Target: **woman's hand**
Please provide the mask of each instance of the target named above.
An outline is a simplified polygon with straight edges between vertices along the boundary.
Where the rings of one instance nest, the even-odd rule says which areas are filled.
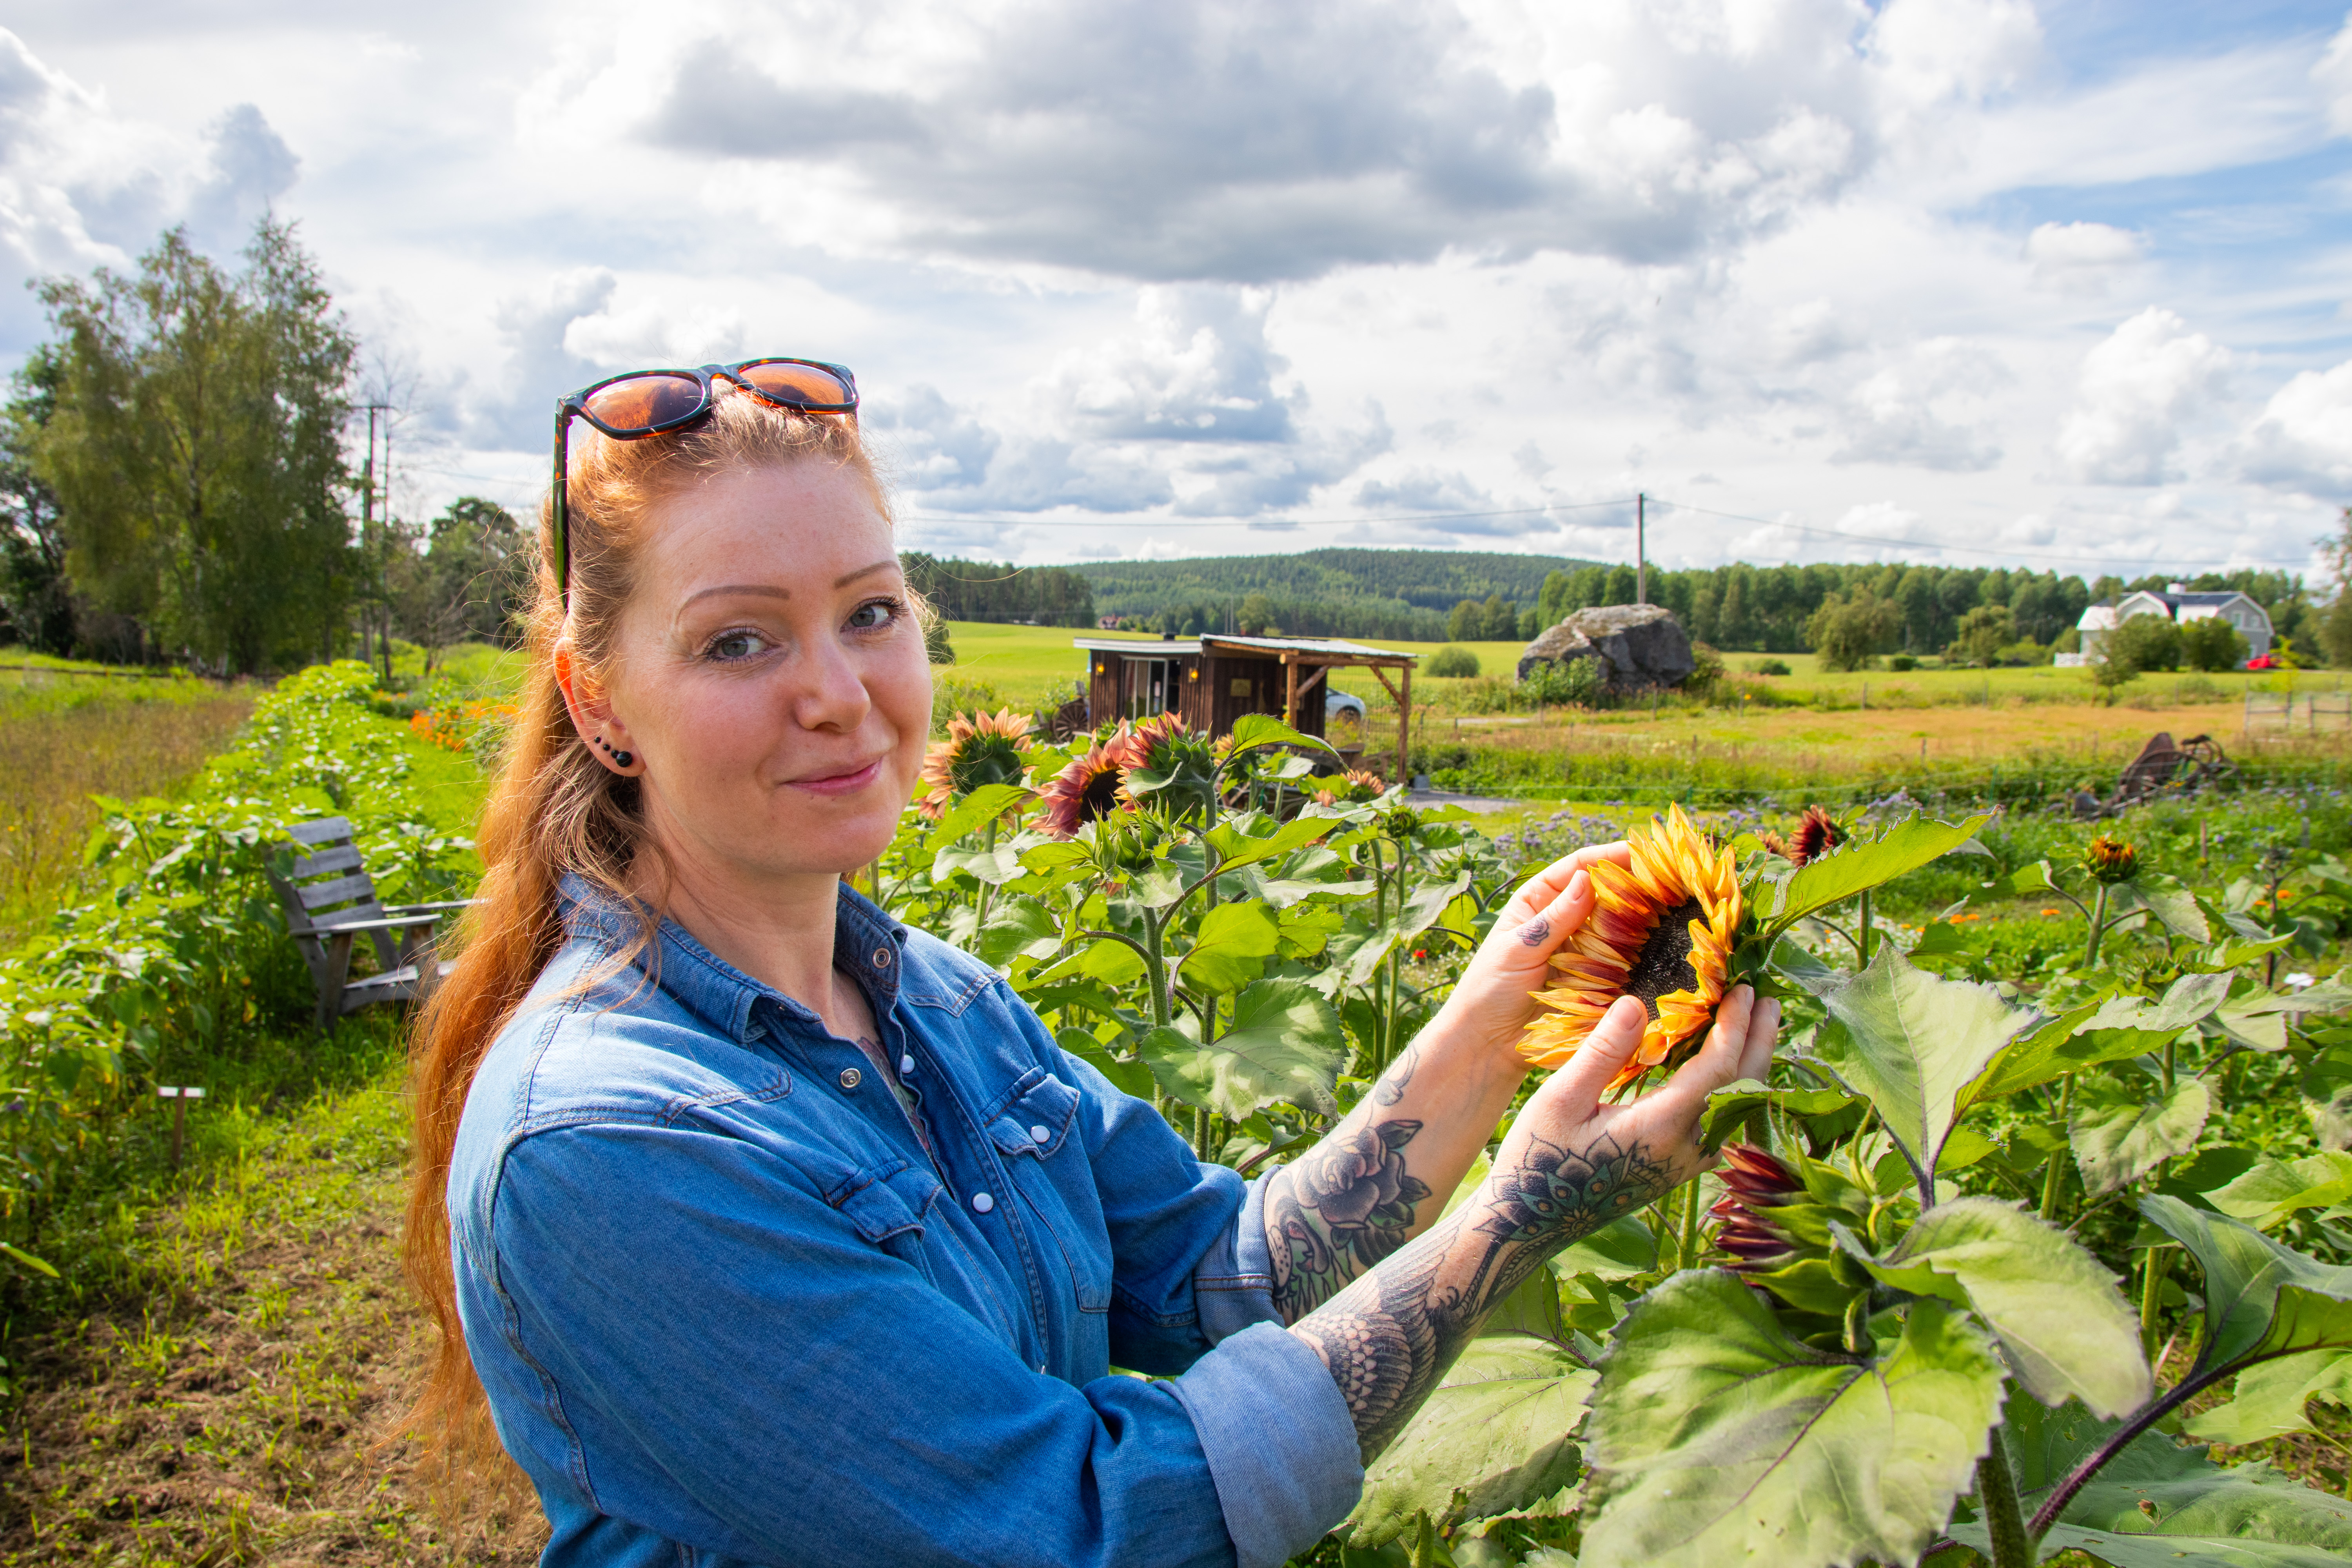
[[[1532,1242],[1553,1231],[1564,1232],[1559,1246],[1642,1206],[1708,1167],[1696,1136],[1708,1094],[1739,1079],[1764,1079],[1779,1036],[1780,1005],[1740,984],[1727,994],[1705,1044],[1667,1082],[1627,1104],[1603,1105],[1601,1096],[1640,1044],[1648,1019],[1641,999],[1621,995],[1574,1056],[1538,1089],[1505,1138],[1480,1199]]]
[[[1295,1324],[1293,1331],[1318,1351],[1349,1407],[1367,1463],[1402,1430],[1491,1310],[1567,1244],[1658,1199],[1706,1163],[1696,1136],[1707,1093],[1741,1077],[1763,1078],[1779,1032],[1779,1006],[1741,985],[1727,995],[1706,1043],[1668,1082],[1626,1106],[1603,1106],[1599,1097],[1638,1044],[1647,1012],[1638,998],[1620,998],[1577,1054],[1538,1089],[1505,1139],[1487,1180],[1467,1203]]]
[[[1550,983],[1547,962],[1591,916],[1595,901],[1589,868],[1604,860],[1625,866],[1630,860],[1630,847],[1622,841],[1581,848],[1550,865],[1521,887],[1503,910],[1431,1026],[1459,1035],[1467,1042],[1500,1057],[1514,1054],[1522,1031],[1536,1009],[1530,996]]]

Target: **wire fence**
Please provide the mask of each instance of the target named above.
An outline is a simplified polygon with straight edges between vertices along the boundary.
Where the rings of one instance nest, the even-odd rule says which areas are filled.
[[[2244,697],[2241,735],[2251,738],[2258,731],[2315,734],[2352,731],[2352,691],[2302,693],[2247,692]]]

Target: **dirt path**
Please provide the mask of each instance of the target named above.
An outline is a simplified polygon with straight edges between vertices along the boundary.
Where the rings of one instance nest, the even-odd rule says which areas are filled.
[[[402,1155],[397,1095],[387,1083],[304,1114],[152,1225],[143,1298],[30,1342],[16,1374],[32,1391],[0,1457],[0,1563],[93,1564],[529,1563],[544,1531],[529,1499],[459,1521],[438,1513],[411,1447],[387,1438],[404,1404],[420,1342],[395,1257]]]

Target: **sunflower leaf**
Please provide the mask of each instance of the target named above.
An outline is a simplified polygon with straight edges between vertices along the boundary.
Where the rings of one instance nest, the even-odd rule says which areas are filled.
[[[1178,965],[1181,979],[1204,992],[1219,995],[1234,991],[1261,974],[1280,943],[1277,922],[1263,905],[1250,901],[1218,905],[1202,918],[1192,946]]]
[[[1620,1326],[1603,1360],[1586,1428],[1591,1517],[1579,1559],[1585,1568],[1712,1568],[1729,1562],[1820,1564],[1916,1562],[1969,1483],[1999,1409],[2003,1373],[1989,1336],[1968,1316],[1934,1299],[1913,1301],[1886,1352],[1869,1363],[1826,1353],[1796,1340],[1756,1293],[1725,1270],[1679,1273],[1641,1300]]]
[[[2207,1204],[2218,1212],[2263,1230],[2273,1229],[2299,1211],[2309,1208],[2325,1208],[2352,1201],[2352,1153],[2330,1151],[2288,1161],[2262,1156],[2244,1173],[2220,1188],[2205,1194]]]
[[[2147,1173],[2163,1160],[2185,1153],[2194,1147],[2211,1111],[2210,1094],[2200,1079],[2182,1078],[2168,1097],[2133,1068],[2128,1071],[2141,1081],[2135,1084],[2102,1075],[2078,1079],[2067,1128],[2072,1150],[2088,1191],[2105,1194]]]
[[[2305,1405],[2315,1396],[2340,1404],[2352,1404],[2352,1352],[2325,1348],[2256,1363],[2238,1373],[2231,1402],[2200,1413],[2182,1424],[2183,1434],[2201,1441],[2243,1446],[2294,1432],[2313,1430]]]
[[[1913,965],[1890,942],[1883,944],[1868,967],[1845,978],[1823,997],[1840,1028],[1823,1028],[1815,1038],[1815,1060],[1849,1089],[1869,1099],[1908,1160],[1924,1193],[1931,1193],[1935,1165],[1954,1121],[1959,1094],[2005,1046],[2032,1021],[2032,1014],[2012,1008],[1989,987],[1937,976]]]
[[[1007,783],[983,784],[947,808],[932,828],[931,842],[940,846],[950,845],[979,829],[983,824],[1017,807],[1035,793],[1024,786]]]
[[[1328,831],[1328,824],[1319,819],[1295,818],[1258,837],[1242,832],[1236,823],[1226,822],[1210,829],[1203,837],[1219,856],[1219,874],[1284,855],[1304,846]]]
[[[2065,1234],[2010,1202],[1974,1195],[1930,1208],[1882,1260],[1862,1254],[1862,1265],[1884,1284],[1971,1308],[2001,1342],[2011,1371],[2035,1397],[2051,1405],[2077,1397],[2096,1415],[2116,1416],[2137,1409],[2150,1395],[2150,1374],[2134,1315],[2116,1289],[2116,1277]]]
[[[1799,919],[1900,877],[1966,845],[1992,818],[1990,813],[1977,815],[1958,825],[1915,816],[1869,840],[1858,837],[1813,860],[1778,883],[1767,919],[1769,931],[1784,931]]]
[[[2141,1215],[2181,1244],[2197,1260],[2203,1274],[2206,1328],[2195,1367],[2207,1370],[2253,1356],[2278,1355],[2321,1348],[2352,1348],[2352,1268],[2324,1265],[2226,1215],[2202,1212],[2174,1197],[2158,1193],[2138,1200]]]
[[[1237,719],[1233,724],[1231,755],[1238,756],[1246,752],[1269,745],[1297,745],[1314,748],[1335,756],[1339,754],[1326,740],[1306,734],[1280,720],[1265,714],[1247,714]]]
[[[1572,1435],[1584,1417],[1584,1402],[1598,1377],[1557,1346],[1534,1338],[1499,1335],[1475,1340],[1404,1431],[1368,1470],[1362,1497],[1352,1517],[1351,1547],[1370,1547],[1391,1541],[1413,1528],[1416,1516],[1424,1512],[1440,1527],[1493,1516],[1560,1491],[1574,1482],[1581,1467]]]
[[[1233,1027],[1206,1046],[1170,1027],[1155,1028],[1142,1037],[1135,1049],[1164,1092],[1184,1102],[1240,1121],[1270,1104],[1286,1101],[1321,1115],[1336,1114],[1335,1089],[1345,1038],[1338,1016],[1322,997],[1301,980],[1253,981],[1235,999]]]

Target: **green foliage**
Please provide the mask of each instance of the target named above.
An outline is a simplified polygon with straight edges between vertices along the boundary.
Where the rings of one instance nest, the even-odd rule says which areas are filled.
[[[936,557],[923,552],[902,552],[900,560],[909,584],[943,620],[1004,622],[1092,628],[1097,619],[1091,587],[1082,571],[1063,567],[1021,567],[1012,564]]]
[[[1999,661],[2003,647],[2014,641],[2016,630],[2014,615],[2007,605],[1979,605],[1961,617],[1947,657],[1967,664],[1988,668]]]
[[[315,262],[299,247],[290,226],[267,217],[257,227],[242,272],[228,273],[194,249],[182,231],[167,233],[130,278],[101,270],[88,282],[53,278],[38,290],[57,335],[55,410],[32,440],[35,468],[59,498],[73,584],[101,608],[133,617],[161,644],[240,672],[298,666],[334,642],[349,588],[348,525],[339,493],[346,479],[341,440],[358,343],[332,306]]]
[[[1824,668],[1836,671],[1864,668],[1874,656],[1890,647],[1902,628],[1901,608],[1891,601],[1880,599],[1868,587],[1856,587],[1840,597],[1825,599],[1806,623],[1807,640],[1821,657]]]
[[[2102,654],[2104,662],[2141,673],[2178,670],[2182,658],[2181,628],[2168,616],[2151,613],[2129,616],[2104,637]]]
[[[2182,660],[2192,669],[2209,672],[2225,671],[2240,668],[2249,657],[2249,645],[2242,633],[2221,616],[2208,616],[2188,621],[2179,628]]]
[[[308,669],[260,701],[244,734],[184,800],[105,801],[87,853],[104,894],[57,911],[47,931],[0,962],[0,1076],[12,1102],[0,1121],[0,1224],[9,1246],[43,1258],[47,1226],[62,1205],[127,1161],[154,1157],[154,1085],[214,1082],[265,1033],[310,1011],[310,983],[285,931],[264,872],[290,823],[326,814],[345,815],[387,901],[424,901],[456,895],[477,873],[468,843],[440,829],[424,800],[417,756],[397,725],[372,715],[366,667],[348,662]],[[74,1260],[50,1257],[72,1283]]]
[[[1476,677],[1479,673],[1479,661],[1476,655],[1469,649],[1456,646],[1449,646],[1440,649],[1423,668],[1425,673],[1431,676],[1446,679],[1465,679]]]

